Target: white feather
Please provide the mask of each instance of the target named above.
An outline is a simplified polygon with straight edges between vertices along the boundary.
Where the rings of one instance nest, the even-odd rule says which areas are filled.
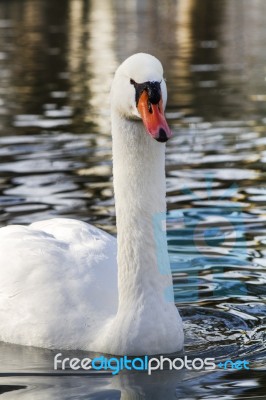
[[[162,219],[166,212],[165,190],[165,145],[157,142],[146,133],[142,122],[131,119],[137,113],[134,88],[129,79],[142,83],[151,80],[160,81],[165,106],[167,98],[162,66],[156,58],[146,54],[136,54],[128,59],[118,68],[112,85],[111,100],[112,108],[111,112],[113,144],[113,167],[118,239],[86,223],[69,219],[55,219],[34,223],[28,227],[12,226],[0,228],[0,340],[13,343],[49,348],[80,349],[116,354],[141,355],[145,354],[170,353],[181,349],[183,345],[183,331],[181,319],[173,301],[173,288],[165,232],[162,228]]]

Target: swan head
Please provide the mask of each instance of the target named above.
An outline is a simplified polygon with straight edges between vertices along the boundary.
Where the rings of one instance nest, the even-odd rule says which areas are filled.
[[[166,84],[163,75],[163,68],[159,60],[151,55],[143,53],[137,53],[126,59],[118,68],[113,81],[111,93],[111,105],[112,109],[119,113],[122,117],[131,120],[142,120],[147,133],[159,142],[165,142],[173,135],[165,119],[164,112],[167,100],[167,93]]]

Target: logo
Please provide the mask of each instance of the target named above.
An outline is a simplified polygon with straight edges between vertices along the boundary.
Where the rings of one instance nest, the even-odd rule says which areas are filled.
[[[182,369],[193,370],[213,370],[217,368],[232,370],[250,369],[248,360],[235,360],[237,361],[228,360],[215,364],[215,358],[201,358],[199,357],[190,359],[188,356],[174,358],[174,359],[162,356],[156,357],[150,357],[146,355],[142,357],[130,357],[126,356],[120,357],[112,357],[108,358],[103,355],[92,359],[87,357],[82,359],[75,357],[74,358],[64,357],[62,353],[57,353],[54,358],[54,370],[63,370],[70,369],[74,371],[81,370],[89,371],[90,370],[97,370],[110,371],[112,375],[116,375],[123,370],[147,371],[148,375],[151,375],[153,371],[160,370],[175,370],[177,371]]]
[[[175,262],[177,266],[186,266],[187,283],[183,278],[185,293],[187,293],[187,285],[193,285],[193,292],[189,293],[189,299],[193,301],[198,300],[200,280],[197,276],[197,270],[202,268],[192,268],[196,265],[202,266],[209,265],[218,269],[218,284],[214,285],[213,292],[213,296],[245,295],[247,291],[245,283],[236,277],[233,279],[228,280],[226,274],[228,265],[241,262],[241,258],[246,259],[247,251],[245,237],[244,214],[241,205],[234,200],[238,189],[236,184],[231,185],[229,188],[219,193],[219,197],[217,200],[217,194],[213,192],[213,175],[207,175],[205,186],[200,194],[196,194],[188,187],[183,187],[182,192],[189,196],[194,207],[178,209],[170,211],[167,218],[168,226],[168,246],[171,256],[171,260]],[[158,251],[158,266],[160,273],[164,273],[165,269],[163,257],[167,257],[161,251],[163,218],[162,214],[154,216],[154,228],[156,244]],[[179,286],[180,293],[182,290],[182,282]]]
[[[218,363],[217,366],[222,369],[227,370],[240,370],[244,369],[249,370],[249,361],[245,360],[239,360],[233,361],[229,359],[230,360],[226,360],[223,364],[223,362]]]
[[[244,237],[245,231],[243,220],[243,214],[242,207],[236,202],[232,200],[237,193],[238,188],[236,184],[232,185],[222,193],[218,199],[213,197],[213,175],[206,175],[206,190],[203,190],[202,197],[192,192],[188,187],[184,187],[182,191],[186,194],[189,194],[193,203],[201,203],[207,196],[207,206],[205,206],[206,200],[203,207],[188,208],[176,211],[175,216],[178,220],[181,231],[186,230],[186,234],[188,242],[194,252],[193,255],[201,257],[214,258],[232,255],[246,254],[246,249]]]

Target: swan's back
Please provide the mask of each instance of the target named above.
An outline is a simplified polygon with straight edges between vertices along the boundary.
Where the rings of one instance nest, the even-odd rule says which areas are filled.
[[[117,276],[116,253],[116,239],[104,232],[83,222],[69,219],[53,219],[35,223],[27,227],[21,226],[11,226],[0,229],[0,319],[1,323],[0,340],[26,345],[55,348],[89,349],[89,343],[94,340],[94,335],[109,318],[113,317],[117,309]]]

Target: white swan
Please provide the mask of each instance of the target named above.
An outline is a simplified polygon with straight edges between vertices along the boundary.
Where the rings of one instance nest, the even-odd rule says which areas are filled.
[[[167,94],[161,63],[151,55],[140,53],[127,58],[116,71],[111,90],[111,111],[113,146],[113,167],[118,239],[86,223],[69,219],[54,219],[34,223],[29,226],[9,226],[0,229],[0,340],[17,344],[49,348],[68,349],[81,349],[120,355],[138,355],[176,352],[183,347],[183,331],[181,319],[173,301],[173,288],[167,248],[166,234],[163,228],[166,206],[165,191],[165,141],[172,135],[164,117]]]

